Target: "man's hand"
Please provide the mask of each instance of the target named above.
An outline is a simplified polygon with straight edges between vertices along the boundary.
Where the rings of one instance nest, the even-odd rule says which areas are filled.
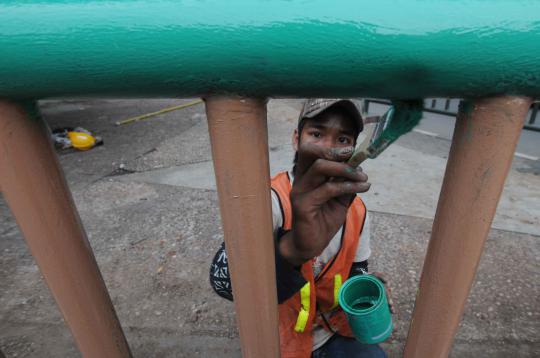
[[[391,293],[391,289],[389,286],[388,279],[387,281],[386,275],[385,275],[381,272],[373,272],[372,275],[379,279],[384,285],[386,293],[388,303],[391,314],[395,313],[395,310]]]
[[[370,185],[367,181],[367,176],[360,168],[356,169],[349,166],[344,162],[352,155],[353,147],[335,148],[327,148],[307,143],[298,148],[298,161],[296,166],[295,179],[290,196],[293,215],[293,226],[291,231],[282,237],[279,246],[281,254],[290,262],[295,265],[300,265],[321,253],[343,224],[349,207],[356,193],[365,192],[369,189]]]

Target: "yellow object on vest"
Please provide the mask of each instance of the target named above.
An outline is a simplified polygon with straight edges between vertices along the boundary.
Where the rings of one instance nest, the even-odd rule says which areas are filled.
[[[86,133],[70,131],[67,134],[71,142],[73,147],[80,150],[88,150],[92,148],[95,144],[96,140],[93,136]]]
[[[339,291],[342,285],[342,275],[340,274],[336,274],[334,277],[334,302],[332,308],[333,309],[335,309],[339,304]]]
[[[308,282],[300,289],[301,299],[301,304],[302,306],[300,310],[294,330],[299,333],[304,332],[309,318],[310,306],[310,283]]]

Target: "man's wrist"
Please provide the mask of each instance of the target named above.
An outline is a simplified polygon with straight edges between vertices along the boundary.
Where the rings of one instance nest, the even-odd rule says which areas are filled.
[[[290,231],[281,236],[278,242],[278,249],[280,254],[285,260],[291,264],[296,267],[300,266],[309,260],[302,257],[295,248],[293,235],[291,231]]]

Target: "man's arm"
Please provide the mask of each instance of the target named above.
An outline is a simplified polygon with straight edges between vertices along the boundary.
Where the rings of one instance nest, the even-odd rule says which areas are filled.
[[[276,250],[275,259],[276,257],[276,280],[278,303],[282,303],[291,297],[303,287],[307,281],[302,275],[298,267],[295,267],[282,257],[280,253]],[[210,283],[215,292],[220,296],[230,301],[233,301],[232,287],[229,274],[227,257],[224,244],[223,243],[213,259],[210,270]],[[353,262],[349,276],[363,275],[368,273],[368,260],[360,262]]]
[[[368,190],[370,185],[367,181],[367,176],[359,169],[350,168],[345,162],[352,154],[352,147],[344,148],[324,148],[308,144],[299,146],[295,178],[290,196],[294,222],[292,230],[278,233],[275,246],[276,268],[276,278],[279,304],[293,295],[307,282],[303,277],[299,269],[302,264],[321,253],[345,221],[346,214],[353,197],[359,192],[364,192]],[[222,266],[216,265],[213,261],[210,274],[210,281],[216,292],[226,298],[232,300],[232,293],[228,268],[224,270]],[[216,255],[226,255],[223,246],[223,252]],[[214,279],[214,272],[218,272],[218,277]]]
[[[295,267],[281,256],[277,249],[275,255],[276,284],[277,288],[278,304],[282,303],[291,297],[303,287],[307,281],[302,275],[299,267]],[[233,301],[233,297],[232,288],[228,266],[228,261],[224,243],[223,243],[213,259],[210,269],[210,283],[215,292],[220,296],[228,300]],[[278,242],[280,237],[284,233],[278,233]]]
[[[349,277],[351,277],[359,275],[363,275],[368,274],[368,260],[364,260],[366,261],[358,262],[353,262],[350,272]]]
[[[364,221],[363,227],[359,239],[359,243],[357,247],[354,260],[351,269],[350,273],[350,277],[358,275],[368,274],[368,259],[371,255],[370,240],[371,235],[370,230],[370,217],[369,212],[366,211]]]

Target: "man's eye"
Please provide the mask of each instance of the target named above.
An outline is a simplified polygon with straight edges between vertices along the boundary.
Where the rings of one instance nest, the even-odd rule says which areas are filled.
[[[350,138],[345,137],[342,137],[338,138],[339,143],[344,144],[350,144],[351,142]]]
[[[316,138],[320,138],[321,137],[321,133],[319,132],[312,132],[311,135]]]

